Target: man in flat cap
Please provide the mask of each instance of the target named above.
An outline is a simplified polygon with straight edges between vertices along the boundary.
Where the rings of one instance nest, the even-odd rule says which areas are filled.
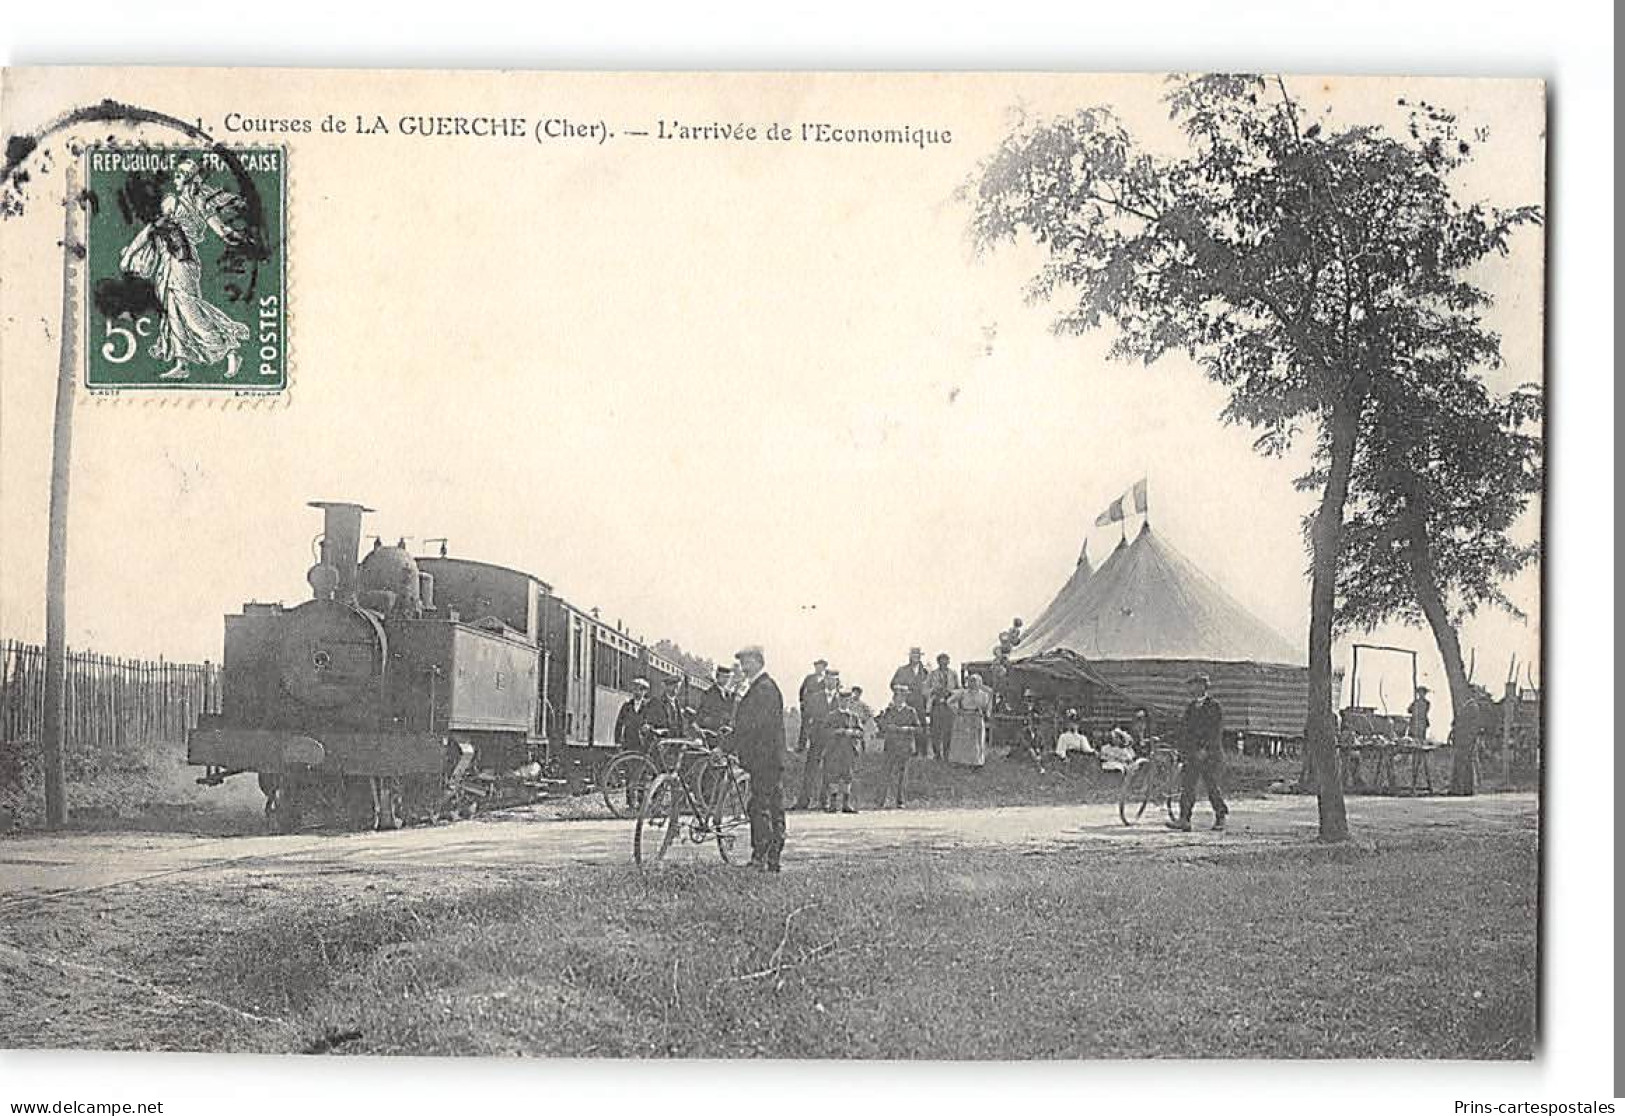
[[[806,711],[809,697],[823,688],[823,681],[828,665],[827,660],[820,658],[814,661],[812,671],[801,682],[798,691],[798,703],[801,713],[800,726],[795,750],[799,753],[806,752],[810,738],[810,726]]]
[[[751,776],[750,794],[747,806],[751,836],[751,868],[778,873],[786,832],[782,782],[785,753],[784,709],[782,695],[775,681],[765,671],[765,654],[760,646],[749,646],[736,653],[736,664],[745,679],[744,689],[734,713],[734,739],[741,765]]]
[[[622,704],[617,714],[613,735],[618,748],[647,753],[649,749],[643,730],[652,707],[649,680],[639,677],[631,682],[632,696]],[[646,777],[629,781],[626,787],[626,803],[629,810],[636,810],[641,806],[648,781]]]
[[[617,746],[626,749],[643,750],[642,728],[650,708],[650,685],[647,679],[639,677],[631,682],[631,697],[623,703],[617,715],[614,733],[614,740]]]
[[[733,684],[733,670],[725,664],[716,666],[713,685],[699,696],[695,717],[698,726],[711,732],[720,732],[732,723],[734,707]]]
[[[909,650],[907,662],[895,670],[891,680],[891,686],[903,685],[907,693],[907,702],[917,713],[923,725],[927,719],[927,692],[929,672],[922,662],[923,650],[916,646]],[[927,755],[929,747],[929,740],[923,735],[916,741],[916,755]]]
[[[825,666],[820,685],[805,698],[801,708],[803,728],[806,734],[805,758],[798,795],[794,807],[797,811],[808,809],[814,796],[822,797],[824,756],[829,743],[833,722],[840,705],[840,671]]]
[[[1179,738],[1179,750],[1182,763],[1181,778],[1180,817],[1167,823],[1171,829],[1190,831],[1198,781],[1204,783],[1215,817],[1213,830],[1224,830],[1228,809],[1221,792],[1220,781],[1223,749],[1222,736],[1222,708],[1209,694],[1210,680],[1206,674],[1197,674],[1188,679],[1193,697],[1185,711]]]
[[[904,806],[904,786],[907,763],[916,750],[918,738],[925,734],[925,728],[913,707],[907,704],[907,688],[898,684],[892,688],[892,702],[877,718],[883,742],[883,762],[879,808],[886,808],[888,795],[892,796],[898,809]]]
[[[658,738],[677,737],[685,735],[686,721],[680,700],[682,681],[680,675],[671,677],[661,677],[658,692],[644,712],[643,723],[647,731],[644,735]]]

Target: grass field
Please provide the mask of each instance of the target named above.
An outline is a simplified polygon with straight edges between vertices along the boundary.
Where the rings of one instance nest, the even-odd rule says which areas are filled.
[[[51,910],[7,928],[16,952],[9,1045],[50,1045],[69,1026],[80,1044],[169,1048],[479,1055],[867,1057],[1298,1057],[1529,1058],[1534,1050],[1536,853],[1533,830],[1455,831],[1341,847],[1207,843],[1107,850],[909,852],[794,864],[779,878],[713,864],[643,873],[629,866],[586,866],[521,874],[511,870],[406,880],[268,876],[250,886],[210,890],[178,880],[128,893],[109,909]],[[160,991],[127,997],[105,978],[85,979],[76,1018],[63,1019],[63,977],[27,959],[29,950],[83,957]],[[228,1006],[231,1018],[192,1000],[202,994]]]

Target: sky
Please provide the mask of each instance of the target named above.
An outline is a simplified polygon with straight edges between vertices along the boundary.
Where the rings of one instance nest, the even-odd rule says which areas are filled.
[[[278,406],[79,398],[75,417],[68,618],[71,643],[115,654],[218,659],[222,616],[250,599],[300,601],[320,519],[307,500],[352,498],[378,510],[363,528],[389,539],[449,537],[451,553],[531,570],[573,603],[717,661],[759,642],[779,679],[792,685],[819,655],[877,692],[912,644],[960,659],[983,656],[1012,617],[1035,618],[1065,580],[1085,539],[1098,563],[1119,537],[1091,521],[1136,479],[1148,477],[1154,528],[1270,625],[1300,644],[1307,630],[1307,561],[1299,526],[1313,499],[1292,489],[1304,456],[1258,457],[1251,432],[1218,421],[1225,393],[1179,357],[1144,366],[1109,361],[1110,332],[1058,339],[1049,329],[1060,307],[1025,303],[1021,288],[1040,260],[1030,244],[976,256],[956,190],[1007,130],[1016,104],[1040,116],[1109,103],[1141,140],[1163,151],[1177,146],[1153,76],[731,75],[309,74],[131,71],[115,79],[72,72],[12,74],[5,105],[7,133],[26,130],[86,97],[112,95],[219,127],[227,111],[262,117],[436,113],[554,115],[636,130],[664,121],[822,121],[951,129],[953,143],[929,148],[699,143],[619,137],[605,145],[316,134],[289,137],[292,391]],[[34,640],[42,635],[46,508],[60,279],[61,209],[48,197],[49,174],[36,180],[26,215],[0,224],[0,512],[0,634]],[[1395,96],[1426,97],[1490,129],[1459,185],[1462,197],[1519,205],[1543,198],[1544,103],[1538,83],[1291,79],[1293,91],[1337,120],[1403,124]],[[1498,299],[1489,321],[1504,334],[1505,367],[1486,373],[1499,389],[1542,377],[1542,235],[1529,230],[1477,277]],[[1510,661],[1538,659],[1539,577],[1531,571],[1508,587],[1529,618],[1478,617],[1463,632],[1480,680],[1498,692]],[[1409,666],[1361,661],[1367,704],[1408,702]],[[1416,648],[1423,682],[1442,691],[1445,676],[1425,630],[1386,628],[1370,641]]]

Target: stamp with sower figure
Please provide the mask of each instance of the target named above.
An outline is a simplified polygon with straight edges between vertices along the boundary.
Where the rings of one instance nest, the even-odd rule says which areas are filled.
[[[253,148],[93,147],[87,154],[88,221],[86,262],[89,274],[85,384],[90,389],[150,389],[277,392],[288,385],[287,293],[285,263],[286,149],[278,147]]]

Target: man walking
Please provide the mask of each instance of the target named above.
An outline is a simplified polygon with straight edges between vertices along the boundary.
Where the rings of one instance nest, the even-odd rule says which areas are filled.
[[[1186,709],[1181,728],[1179,748],[1182,763],[1181,778],[1180,817],[1166,824],[1173,829],[1190,832],[1198,781],[1204,783],[1215,817],[1212,829],[1222,831],[1225,827],[1228,810],[1220,786],[1222,758],[1222,708],[1209,694],[1210,680],[1206,674],[1197,674],[1189,680],[1193,697]]]
[[[751,837],[751,868],[778,873],[786,832],[782,786],[785,746],[783,698],[776,683],[765,671],[765,655],[760,646],[747,646],[736,655],[737,666],[747,682],[734,714],[734,738],[741,765],[750,776],[750,794],[747,806]]]
[[[929,673],[922,661],[923,651],[918,647],[912,647],[908,654],[908,661],[894,672],[890,683],[893,688],[901,684],[907,690],[907,703],[915,709],[924,724],[927,716],[927,677]],[[927,739],[922,735],[916,744],[917,755],[925,755],[929,746]]]
[[[814,796],[822,794],[824,758],[830,735],[831,721],[838,709],[840,698],[840,675],[838,670],[828,669],[827,664],[821,678],[821,685],[805,697],[802,704],[803,732],[805,739],[804,763],[799,791],[794,807],[798,810],[808,809]]]

